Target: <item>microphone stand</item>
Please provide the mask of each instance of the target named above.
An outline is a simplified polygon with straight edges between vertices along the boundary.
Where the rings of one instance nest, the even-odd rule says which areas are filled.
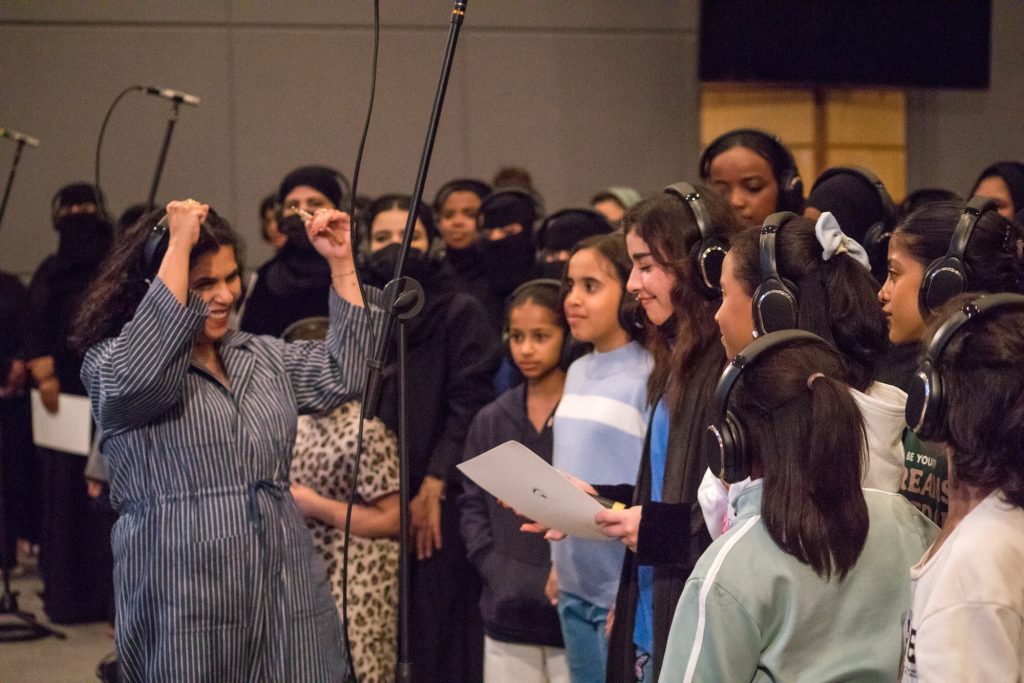
[[[181,103],[177,100],[172,100],[171,108],[168,112],[168,117],[167,124],[148,198],[147,205],[149,209],[155,208],[155,200],[158,186],[160,182],[164,166],[171,137],[178,118],[179,109]]]
[[[455,0],[448,39],[443,59],[440,77],[414,188],[411,197],[409,214],[393,278],[383,289],[383,304],[386,315],[383,330],[373,356],[368,361],[365,409],[367,415],[376,415],[380,397],[382,375],[396,324],[399,324],[399,413],[400,529],[398,669],[396,679],[402,683],[412,681],[412,664],[409,652],[409,575],[410,571],[408,551],[409,527],[409,499],[406,388],[406,338],[405,321],[417,314],[423,306],[423,287],[414,279],[403,276],[417,216],[416,208],[420,203],[433,149],[459,34],[468,0]]]
[[[3,590],[0,600],[0,616],[12,616],[15,621],[0,624],[0,642],[28,641],[51,635],[64,640],[65,634],[38,622],[33,614],[19,610],[17,594],[10,589],[10,571],[4,556],[0,561],[0,574],[2,574]],[[9,540],[8,535],[6,507],[6,497],[4,493],[4,465],[0,457],[0,552],[5,551]],[[18,139],[13,163],[8,176],[0,211],[0,226],[5,213],[25,140]],[[2,447],[2,434],[0,434],[0,447]]]

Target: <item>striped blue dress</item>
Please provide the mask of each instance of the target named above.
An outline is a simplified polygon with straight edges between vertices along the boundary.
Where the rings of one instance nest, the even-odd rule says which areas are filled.
[[[326,342],[285,343],[276,339],[229,331],[218,348],[231,385],[227,387],[191,362],[194,335],[204,324],[207,306],[191,293],[184,307],[158,278],[120,335],[97,344],[87,352],[81,374],[92,402],[94,416],[104,435],[103,451],[108,461],[112,502],[121,514],[111,537],[115,564],[116,640],[125,681],[343,681],[346,671],[339,620],[321,561],[314,555],[310,536],[287,485],[298,414],[330,409],[351,399],[361,387],[369,331],[364,312],[330,293],[331,326]],[[370,304],[379,304],[379,292],[369,291]]]

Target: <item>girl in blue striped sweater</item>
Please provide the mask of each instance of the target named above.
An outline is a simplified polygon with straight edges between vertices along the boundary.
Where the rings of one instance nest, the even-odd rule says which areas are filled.
[[[564,309],[572,334],[577,340],[591,344],[594,350],[573,363],[567,374],[563,397],[555,414],[553,463],[558,469],[585,481],[632,481],[636,479],[648,421],[646,386],[652,362],[648,353],[633,337],[636,331],[635,300],[625,290],[631,267],[622,233],[594,237],[579,243],[570,255],[564,282]],[[557,601],[571,677],[574,682],[604,680],[607,655],[606,619],[615,599],[624,552],[622,544],[569,538],[553,546],[554,573],[557,577]]]

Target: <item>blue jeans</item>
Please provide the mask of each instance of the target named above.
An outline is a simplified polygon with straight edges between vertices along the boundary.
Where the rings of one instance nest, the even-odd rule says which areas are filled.
[[[572,683],[603,683],[605,678],[608,644],[605,634],[605,627],[609,610],[593,604],[571,593],[559,592],[558,612],[565,646],[566,658]]]

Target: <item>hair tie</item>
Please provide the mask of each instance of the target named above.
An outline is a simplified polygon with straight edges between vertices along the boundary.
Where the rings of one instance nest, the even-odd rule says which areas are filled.
[[[819,372],[815,372],[810,375],[807,380],[807,385],[808,389],[813,390],[813,382],[817,379],[826,377],[823,373]]]
[[[818,242],[823,247],[822,257],[823,261],[829,261],[835,254],[846,253],[867,269],[870,270],[870,262],[867,254],[862,245],[842,232],[837,220],[831,212],[822,212],[815,226],[815,232]]]

